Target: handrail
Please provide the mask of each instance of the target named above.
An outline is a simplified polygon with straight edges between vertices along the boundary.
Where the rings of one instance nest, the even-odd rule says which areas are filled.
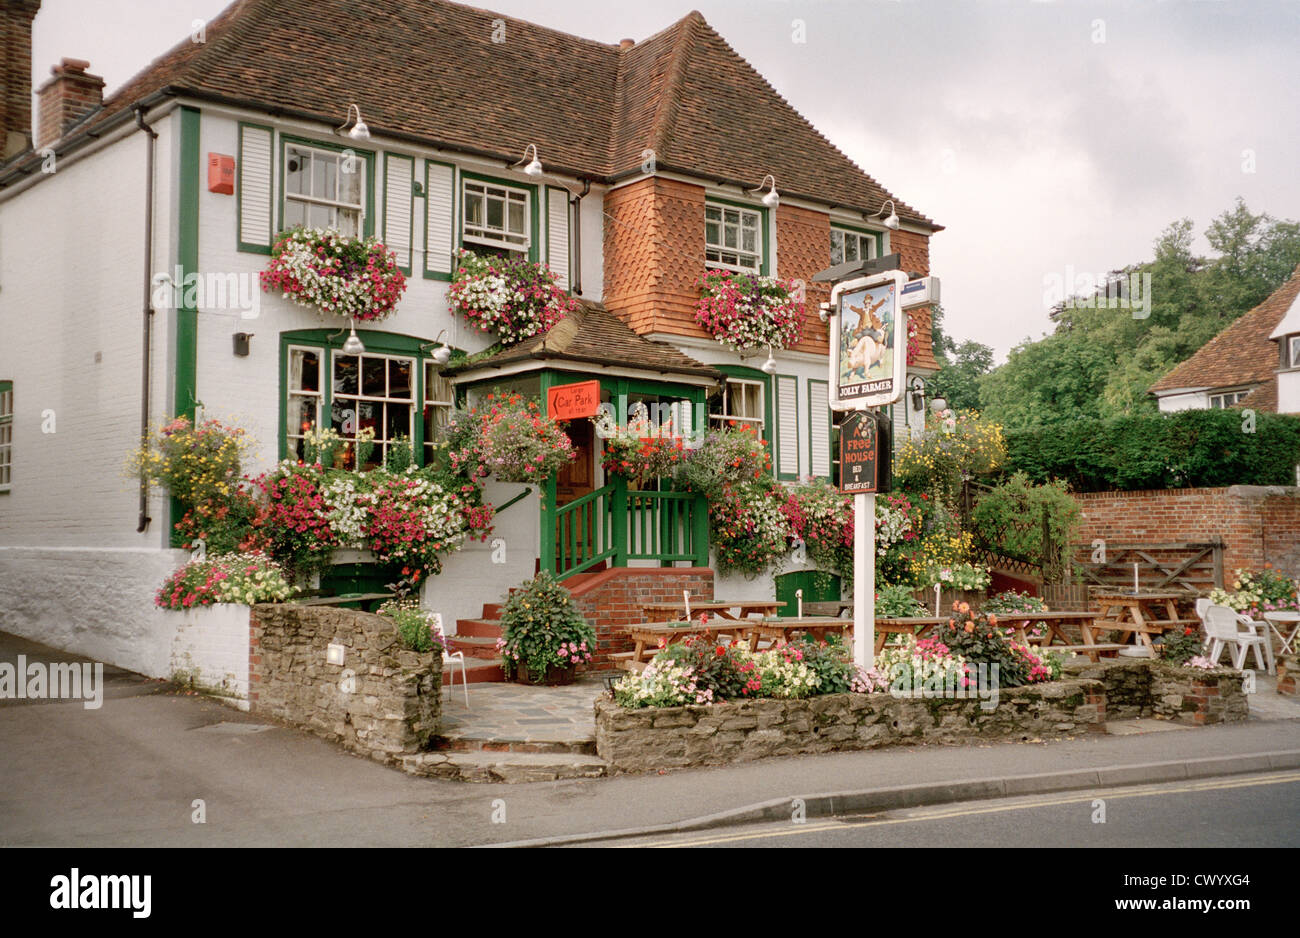
[[[528,489],[524,489],[520,493],[503,504],[494,508],[493,515],[499,515],[514,504],[518,502],[532,494],[532,490]]]

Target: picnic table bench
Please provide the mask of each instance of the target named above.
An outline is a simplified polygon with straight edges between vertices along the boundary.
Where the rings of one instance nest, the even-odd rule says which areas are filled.
[[[641,671],[660,650],[694,635],[717,636],[721,641],[723,636],[748,640],[752,651],[756,648],[757,636],[753,631],[754,620],[739,620],[715,618],[704,624],[693,620],[679,620],[667,622],[648,622],[623,627],[635,644],[633,651],[617,653],[610,655],[623,670]]]
[[[689,602],[689,613],[687,603],[675,601],[646,603],[642,603],[642,613],[648,620],[665,619],[670,621],[688,618],[698,618],[699,613],[707,613],[710,618],[714,617],[731,620],[741,620],[756,614],[765,617],[774,616],[778,610],[786,606],[786,602],[771,600],[735,601],[719,600],[702,600]]]

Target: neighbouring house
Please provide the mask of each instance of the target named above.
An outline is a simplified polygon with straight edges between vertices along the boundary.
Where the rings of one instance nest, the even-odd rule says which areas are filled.
[[[930,276],[929,239],[941,226],[885,189],[819,133],[695,11],[641,42],[600,43],[444,0],[239,0],[108,96],[86,61],[65,58],[40,88],[35,140],[31,133],[31,34],[40,0],[0,0],[0,33],[6,45],[0,111],[0,375],[0,628],[139,668],[155,589],[186,557],[173,548],[171,506],[164,493],[144,488],[122,468],[147,423],[178,414],[236,419],[261,445],[253,473],[301,453],[303,427],[376,428],[379,451],[402,433],[420,456],[457,404],[499,386],[542,397],[555,385],[595,379],[622,421],[638,403],[667,405],[695,427],[740,421],[762,429],[780,480],[836,474],[836,419],[827,405],[827,331],[816,312],[830,291],[811,277],[831,264],[897,253],[913,277]],[[657,568],[667,589],[677,567],[689,588],[711,579],[704,507],[697,499],[621,498],[602,473],[598,440],[576,428],[579,461],[539,490],[499,485],[493,493],[508,564],[491,563],[492,543],[462,550],[424,588],[423,601],[452,621],[474,616],[540,567],[606,589],[620,568]],[[345,353],[341,327],[258,287],[278,232],[302,223],[379,236],[398,255],[409,285],[394,314],[374,328],[358,325],[364,353]],[[544,261],[582,307],[547,335],[484,357],[492,338],[450,315],[446,293],[460,247]],[[808,283],[804,337],[764,369],[765,354],[743,358],[709,336],[693,319],[699,280],[708,269],[755,272]],[[589,566],[590,543],[566,552],[561,533],[594,504],[625,517],[610,557]],[[934,373],[928,305],[912,308],[920,345],[908,377]],[[892,416],[899,431],[924,419],[906,395]],[[471,357],[447,368],[434,355],[446,343]],[[155,298],[168,276],[177,287],[170,304]]]
[[[1300,413],[1300,290],[1300,266],[1289,279],[1255,308],[1243,315],[1149,388],[1162,412],[1198,409],[1239,407],[1274,413]]]

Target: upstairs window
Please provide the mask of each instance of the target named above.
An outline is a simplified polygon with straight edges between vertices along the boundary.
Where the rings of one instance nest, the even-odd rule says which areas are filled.
[[[11,483],[13,418],[14,413],[13,398],[13,383],[8,381],[0,381],[0,492],[10,491]]]
[[[1289,352],[1288,367],[1296,368],[1300,368],[1300,335],[1293,335],[1286,340],[1289,346]]]
[[[830,262],[832,266],[847,262],[873,259],[877,257],[877,239],[875,235],[832,227],[830,234]]]
[[[482,246],[502,252],[528,252],[531,246],[531,199],[529,191],[467,177],[463,183],[463,241],[466,247],[472,249]]]
[[[711,396],[708,401],[710,427],[726,428],[734,424],[752,426],[760,438],[764,437],[765,421],[764,384],[756,381],[728,378],[720,390]]]
[[[344,236],[357,236],[362,230],[366,163],[364,158],[355,154],[319,149],[296,144],[285,145],[283,228],[288,229],[299,226],[336,230]]]
[[[760,272],[762,265],[762,215],[757,211],[725,205],[708,203],[706,207],[706,263],[708,267],[750,272]]]
[[[1225,409],[1233,406],[1246,398],[1250,394],[1250,389],[1245,389],[1210,395],[1209,402],[1210,409]]]

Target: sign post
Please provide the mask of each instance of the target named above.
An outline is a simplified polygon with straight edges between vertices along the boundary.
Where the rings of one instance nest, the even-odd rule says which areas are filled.
[[[881,474],[881,461],[891,459],[892,454],[880,446],[886,437],[870,408],[888,406],[901,398],[905,386],[907,326],[901,297],[908,276],[900,270],[891,270],[845,280],[834,285],[831,297],[830,407],[836,411],[852,411],[842,423],[840,437],[840,491],[854,494],[854,662],[868,670],[874,663],[875,617],[875,495]]]

